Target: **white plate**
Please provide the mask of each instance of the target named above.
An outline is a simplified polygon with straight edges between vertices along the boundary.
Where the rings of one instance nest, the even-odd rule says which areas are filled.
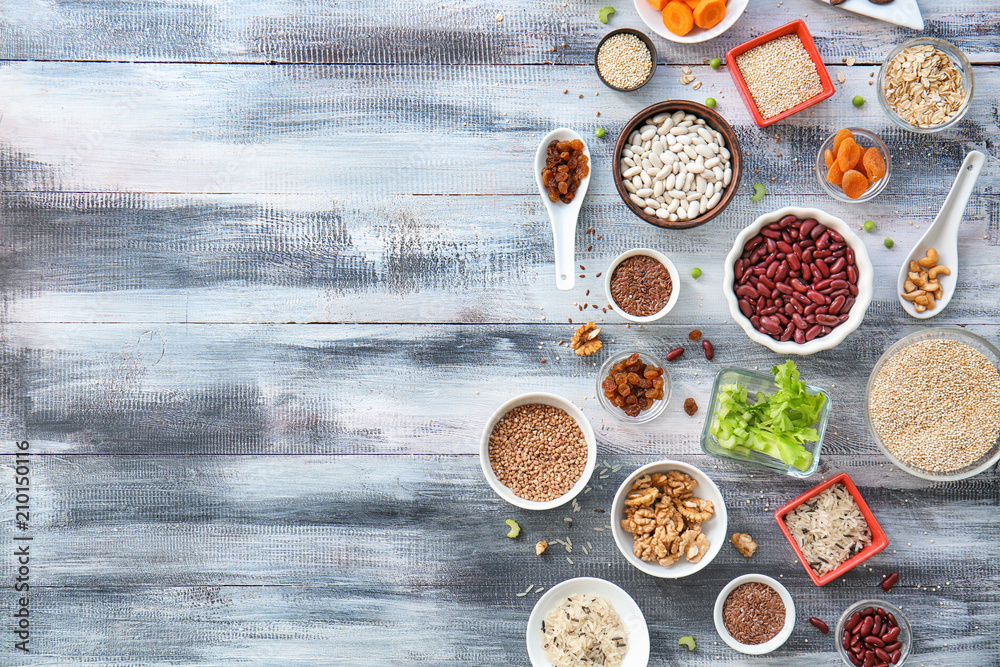
[[[743,14],[750,0],[728,0],[726,14],[722,21],[711,29],[704,30],[695,26],[687,35],[679,36],[669,31],[663,23],[661,12],[655,10],[647,0],[633,0],[636,9],[643,22],[654,32],[667,40],[679,43],[697,43],[707,41],[721,35],[736,23]]]
[[[534,667],[551,667],[551,662],[546,658],[542,643],[541,624],[547,614],[569,596],[579,594],[588,594],[597,595],[606,599],[620,616],[629,633],[628,642],[629,646],[623,661],[623,667],[646,667],[649,661],[650,643],[648,629],[642,612],[631,596],[615,584],[602,579],[582,577],[567,580],[549,589],[536,603],[529,618],[527,629],[527,648],[530,661]]]
[[[834,7],[837,8],[920,31],[924,30],[924,22],[916,0],[894,0],[888,4],[878,5],[865,0],[846,0],[841,4]],[[823,4],[829,5],[828,0],[817,0]]]

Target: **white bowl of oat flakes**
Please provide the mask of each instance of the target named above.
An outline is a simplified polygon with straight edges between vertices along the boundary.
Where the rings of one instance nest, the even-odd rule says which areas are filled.
[[[581,493],[589,481],[596,464],[596,439],[591,425],[580,409],[567,399],[551,393],[536,392],[523,394],[509,400],[499,407],[487,422],[481,438],[480,451],[481,468],[490,487],[502,498],[513,505],[529,510],[546,510],[561,506]]]
[[[661,578],[680,578],[699,572],[714,559],[727,537],[728,519],[724,500],[716,484],[700,469],[680,461],[662,460],[639,468],[626,479],[616,493],[611,512],[612,533],[617,546],[627,561],[642,572]]]

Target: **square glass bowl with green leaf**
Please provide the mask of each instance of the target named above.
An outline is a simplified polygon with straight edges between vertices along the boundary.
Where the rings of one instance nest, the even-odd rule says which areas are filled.
[[[818,467],[821,448],[831,409],[831,399],[823,389],[803,383],[793,361],[789,360],[774,367],[770,376],[731,367],[722,369],[716,377],[701,440],[702,451],[719,459],[736,461],[795,477],[810,477]]]

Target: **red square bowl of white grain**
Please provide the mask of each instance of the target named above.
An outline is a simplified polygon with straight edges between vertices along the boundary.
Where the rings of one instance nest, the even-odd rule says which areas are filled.
[[[835,91],[833,84],[808,29],[802,20],[796,20],[757,37],[727,52],[726,65],[739,92],[758,127],[767,127],[832,96]],[[801,44],[800,48],[792,36],[796,36]]]

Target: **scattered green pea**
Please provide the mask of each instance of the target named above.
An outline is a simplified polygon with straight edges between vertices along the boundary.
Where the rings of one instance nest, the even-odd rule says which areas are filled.
[[[690,273],[692,277],[696,280],[700,278],[702,274],[702,270],[698,267],[693,267]]]
[[[694,651],[696,647],[695,639],[691,636],[683,636],[678,641],[679,645],[688,647],[689,651]]]
[[[705,103],[707,107],[711,108],[715,108],[717,107],[717,103],[715,99],[711,97],[707,98]]]
[[[854,106],[859,107],[863,106],[865,103],[865,98],[859,95],[855,95],[852,101]]]
[[[873,220],[866,220],[864,223],[864,227],[865,231],[869,232],[873,232],[875,228],[875,224]]]
[[[720,68],[722,63],[721,59],[720,59],[716,57],[716,58],[711,59],[709,65],[710,63],[711,68],[716,70]]]
[[[506,534],[508,538],[516,538],[520,533],[520,527],[518,523],[512,519],[508,519],[504,522],[510,527],[510,531]]]
[[[753,187],[754,191],[754,195],[749,200],[756,202],[762,200],[766,193],[766,188],[761,184],[754,184]]]
[[[599,138],[603,138],[606,134],[606,130],[602,127],[599,127],[595,129],[595,136]]]
[[[890,238],[887,237],[884,241],[884,243],[885,247],[891,249],[894,245],[894,241]]]

